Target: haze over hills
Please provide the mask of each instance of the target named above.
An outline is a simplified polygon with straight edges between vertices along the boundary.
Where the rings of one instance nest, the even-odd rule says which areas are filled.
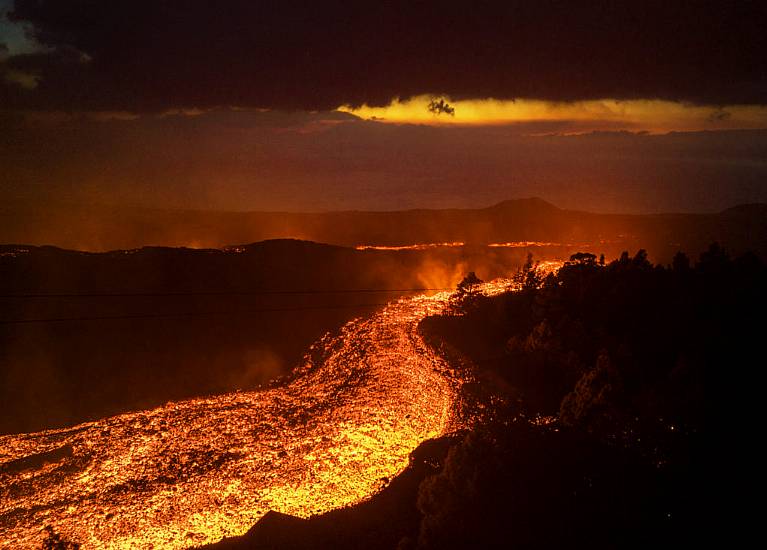
[[[524,261],[525,249],[500,249],[360,250],[295,240],[273,240],[221,250],[158,248],[95,253],[64,250],[48,246],[0,246],[0,399],[7,414],[0,416],[0,433],[32,431],[94,419],[125,411],[156,406],[168,400],[256,387],[292,371],[312,343],[357,316],[364,316],[413,288],[452,288],[471,268],[487,279],[508,274]]]
[[[0,228],[0,242],[58,246],[66,248],[95,251],[138,248],[144,246],[184,246],[198,248],[215,248],[270,239],[293,238],[346,246],[405,246],[420,243],[464,243],[468,245],[483,245],[524,241],[544,242],[594,249],[614,256],[624,249],[646,248],[661,262],[680,249],[695,254],[715,240],[737,252],[752,250],[760,254],[767,252],[767,204],[742,205],[716,213],[694,214],[603,214],[561,209],[541,199],[531,198],[505,201],[486,208],[474,209],[411,210],[380,212],[376,211],[348,211],[313,213],[196,211],[56,204],[45,205],[7,201],[0,209],[4,222]]]

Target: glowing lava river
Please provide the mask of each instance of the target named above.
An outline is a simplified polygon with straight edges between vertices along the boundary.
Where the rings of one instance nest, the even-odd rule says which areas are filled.
[[[351,321],[336,335],[316,342],[289,383],[277,387],[170,403],[156,409],[125,414],[64,429],[0,436],[0,548],[39,548],[48,524],[65,538],[82,544],[82,548],[185,548],[244,533],[269,510],[305,517],[358,502],[372,496],[408,465],[408,455],[424,440],[442,435],[460,425],[456,412],[459,381],[451,375],[449,365],[420,338],[415,327],[425,315],[444,311],[449,293],[394,301],[370,317]],[[487,293],[497,292],[507,285],[501,282],[484,286]]]

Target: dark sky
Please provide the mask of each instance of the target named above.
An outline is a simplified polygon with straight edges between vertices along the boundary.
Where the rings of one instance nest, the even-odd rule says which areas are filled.
[[[18,0],[8,18],[27,25],[44,50],[7,58],[3,71],[35,75],[39,85],[30,90],[6,78],[0,90],[0,100],[5,106],[42,109],[160,111],[175,108],[223,106],[294,109],[334,109],[340,105],[385,104],[393,98],[425,94],[446,94],[453,98],[534,98],[555,100],[656,98],[718,105],[767,103],[767,32],[767,1],[729,1],[653,0],[634,1],[566,0],[449,2],[389,1],[385,2],[206,0]]]
[[[319,210],[483,206],[509,198],[538,196],[563,207],[616,212],[709,211],[767,199],[767,126],[767,1],[581,1],[385,2],[209,0],[15,0],[0,0],[0,196],[0,200],[135,205],[169,208],[208,208],[246,210]],[[443,96],[458,105],[456,116],[422,120],[429,97]],[[336,111],[340,106],[387,106],[394,98],[412,99],[409,105],[353,111],[360,117]],[[641,131],[708,130],[687,135],[644,136]],[[567,138],[560,135],[595,131],[618,132]],[[516,100],[496,105],[486,99]],[[362,120],[377,115],[386,121]]]

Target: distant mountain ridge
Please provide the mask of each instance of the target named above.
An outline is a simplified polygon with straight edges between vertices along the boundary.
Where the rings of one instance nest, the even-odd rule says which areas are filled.
[[[394,211],[346,211],[314,213],[268,212],[228,212],[106,207],[96,208],[77,205],[47,205],[43,207],[20,203],[0,205],[0,242],[56,245],[63,248],[97,251],[158,246],[205,248],[221,248],[232,244],[290,238],[347,246],[400,246],[421,243],[459,242],[474,245],[523,241],[557,242],[571,245],[586,244],[618,244],[630,248],[642,247],[660,253],[672,248],[681,248],[694,253],[716,240],[738,252],[753,250],[763,255],[767,250],[767,205],[758,203],[736,206],[718,213],[604,214],[561,209],[539,198],[506,200],[481,209],[421,209]]]

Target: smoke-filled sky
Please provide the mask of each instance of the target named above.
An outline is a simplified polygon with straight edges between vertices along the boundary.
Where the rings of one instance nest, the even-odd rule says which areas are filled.
[[[341,2],[166,0],[0,0],[0,199],[242,210],[318,210],[480,206],[508,198],[539,196],[562,207],[628,212],[717,210],[742,202],[767,201],[767,92],[767,3],[759,1],[635,1]],[[436,113],[427,108],[432,99],[446,100],[451,109]]]

